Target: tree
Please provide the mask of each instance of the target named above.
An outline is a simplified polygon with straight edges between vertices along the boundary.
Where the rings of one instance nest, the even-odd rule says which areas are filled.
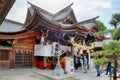
[[[105,23],[100,22],[102,21],[96,20],[96,24],[99,30],[98,32],[94,33],[94,36],[99,37],[103,36],[106,32],[107,27],[103,24]]]
[[[101,31],[105,31],[107,29],[103,22],[102,22],[98,20],[96,20],[96,24],[98,27],[100,32]]]
[[[116,72],[117,72],[117,60],[120,54],[120,42],[119,41],[110,42],[106,44],[106,43],[103,44],[102,47],[104,50],[101,51],[98,51],[96,53],[100,54],[101,52],[105,54],[104,52],[106,52],[108,54],[108,53],[112,53],[113,54],[112,58],[111,58],[114,63],[114,68],[116,69],[114,70],[113,80],[117,80],[117,73]],[[103,63],[99,60],[94,63],[94,64],[96,64],[96,65],[100,63]],[[106,58],[104,62],[106,62]],[[95,53],[93,53],[95,55]],[[104,51],[104,50],[106,50]],[[103,60],[103,59],[102,60]]]
[[[114,69],[113,80],[117,80],[117,59],[119,54],[120,56],[120,42],[118,41],[114,42],[110,42],[109,44],[104,44],[103,47],[104,49],[108,49],[110,52],[111,50],[111,52],[113,55],[114,65]]]
[[[119,40],[120,38],[120,26],[119,28],[114,30],[112,35],[112,39],[117,40]]]
[[[120,13],[117,13],[112,15],[112,20],[111,18],[110,23],[113,27],[114,25],[115,30],[119,24],[120,26]]]

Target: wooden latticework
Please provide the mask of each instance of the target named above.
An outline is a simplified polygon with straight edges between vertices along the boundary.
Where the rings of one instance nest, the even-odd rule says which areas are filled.
[[[11,50],[8,50],[0,49],[0,68],[3,68],[1,69],[5,68],[9,68],[10,66],[10,55],[11,51],[10,53]]]
[[[14,67],[32,67],[32,52],[26,51],[15,51],[15,56]]]
[[[28,38],[26,39],[22,39],[16,40],[18,41],[14,43],[13,46],[14,61],[13,65],[14,63],[14,68],[28,68],[35,67],[34,63],[35,65],[34,56],[34,52],[33,54],[34,50],[34,38]]]

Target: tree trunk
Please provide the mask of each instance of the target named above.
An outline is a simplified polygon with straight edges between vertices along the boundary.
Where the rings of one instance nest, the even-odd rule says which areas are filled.
[[[117,66],[117,60],[114,60],[114,69],[113,80],[117,80],[117,74],[116,76]]]

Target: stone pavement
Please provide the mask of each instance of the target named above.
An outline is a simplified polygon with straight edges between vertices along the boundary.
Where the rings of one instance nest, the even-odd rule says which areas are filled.
[[[51,77],[47,75],[49,75],[53,76],[55,75],[52,75],[53,70],[52,72],[52,70],[47,70],[33,69],[15,69],[13,70],[0,70],[0,80],[109,80],[109,76],[107,75],[104,74],[106,73],[102,73],[100,77],[96,77],[96,71],[88,71],[88,73],[84,73],[80,70],[75,70],[75,73],[71,74],[66,74],[62,76],[60,77],[62,78],[56,79],[52,77],[50,78]],[[116,79],[119,80],[120,80],[120,79]],[[46,75],[44,75],[45,73]]]

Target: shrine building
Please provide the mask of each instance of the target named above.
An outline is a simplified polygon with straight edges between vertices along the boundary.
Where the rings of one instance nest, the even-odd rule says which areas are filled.
[[[33,68],[35,67],[42,68],[44,67],[42,66],[39,67],[38,63],[41,62],[42,62],[47,65],[47,59],[51,60],[51,58],[55,57],[52,52],[53,47],[53,43],[56,42],[60,45],[61,50],[67,55],[68,54],[79,56],[77,52],[81,50],[79,48],[77,51],[73,48],[76,47],[71,43],[70,38],[72,38],[72,36],[74,40],[73,41],[77,44],[86,45],[86,46],[95,41],[99,39],[92,34],[99,31],[99,30],[95,22],[98,17],[99,16],[79,22],[77,22],[74,12],[71,6],[73,5],[73,3],[67,6],[61,10],[54,14],[51,13],[29,2],[27,3],[31,6],[27,9],[27,13],[25,23],[21,23],[14,21],[6,19],[5,18],[9,11],[15,1],[16,0],[0,0],[0,68],[10,68],[8,69],[17,68],[24,68],[28,67]],[[86,51],[83,50],[83,55],[84,53],[89,57]]]

